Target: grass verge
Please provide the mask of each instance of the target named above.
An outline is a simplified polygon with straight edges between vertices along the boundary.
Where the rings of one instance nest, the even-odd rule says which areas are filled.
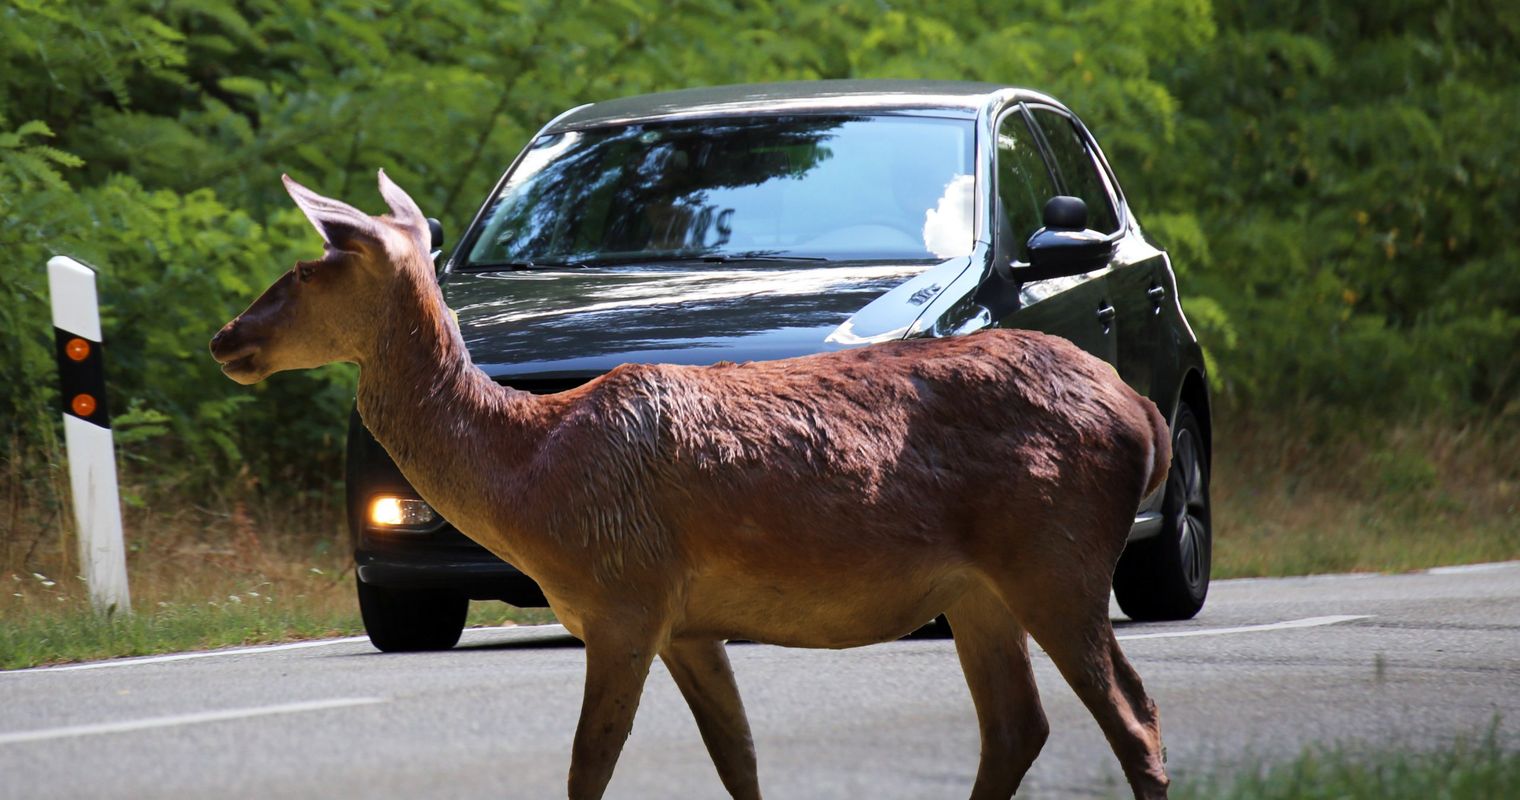
[[[133,614],[98,615],[90,608],[86,586],[76,576],[72,539],[53,533],[5,550],[6,562],[0,562],[0,669],[191,650],[362,634],[363,628],[355,596],[352,561],[339,518],[316,510],[277,505],[256,509],[233,503],[227,512],[189,506],[168,514],[128,508],[124,527],[129,533],[128,567]],[[514,608],[501,603],[473,603],[467,624],[474,626],[553,621],[548,610]]]
[[[1200,777],[1178,776],[1170,795],[1177,800],[1417,800],[1501,800],[1520,797],[1520,751],[1503,749],[1497,737],[1497,722],[1485,737],[1457,740],[1451,746],[1427,752],[1381,751],[1367,753],[1341,747],[1308,749],[1293,761],[1272,765],[1257,765]]]
[[[1443,565],[1520,559],[1520,428],[1513,420],[1464,425],[1435,422],[1396,426],[1376,425],[1361,430],[1304,428],[1293,416],[1256,417],[1228,415],[1214,437],[1213,510],[1215,541],[1213,569],[1216,578],[1301,575],[1340,572],[1401,572]]]

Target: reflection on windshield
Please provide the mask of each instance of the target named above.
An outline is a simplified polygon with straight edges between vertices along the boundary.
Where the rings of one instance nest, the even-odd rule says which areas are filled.
[[[717,260],[767,256],[845,260],[899,260],[955,257],[971,251],[972,129],[970,121],[919,117],[786,116],[692,121],[551,134],[536,141],[488,210],[483,231],[470,248],[464,268],[511,264],[556,264],[704,258]]]
[[[942,258],[949,258],[968,254],[969,239],[972,231],[972,217],[974,206],[974,178],[970,175],[959,175],[948,183],[934,208],[927,210],[923,227],[923,238],[925,249]]]

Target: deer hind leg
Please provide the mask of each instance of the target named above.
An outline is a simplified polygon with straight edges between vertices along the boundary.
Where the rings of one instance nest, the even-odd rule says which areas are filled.
[[[712,640],[682,640],[670,642],[660,655],[689,705],[722,781],[734,798],[759,800],[760,796],[755,752],[746,715],[723,643]]]
[[[571,800],[593,800],[602,797],[632,726],[649,668],[658,646],[658,636],[639,631],[637,626],[619,627],[609,621],[596,626],[584,625],[582,633],[586,646],[587,665],[583,704],[573,743],[568,794]]]
[[[1046,741],[1050,729],[1041,706],[1029,658],[1026,633],[996,594],[980,585],[961,597],[946,613],[977,714],[982,740],[979,768],[971,797],[975,800],[1005,800],[1012,796]]]
[[[1137,673],[1121,652],[1108,617],[1108,582],[1082,576],[1079,556],[1061,566],[1047,564],[1045,570],[1025,569],[1020,577],[999,583],[999,590],[1010,609],[1049,656],[1098,723],[1116,755],[1137,799],[1166,798],[1169,781],[1165,772],[1157,707],[1145,692]]]

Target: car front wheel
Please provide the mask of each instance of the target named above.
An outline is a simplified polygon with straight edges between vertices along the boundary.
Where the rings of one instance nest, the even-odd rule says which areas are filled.
[[[450,649],[460,640],[470,602],[467,597],[449,591],[417,589],[398,589],[372,585],[358,579],[358,599],[364,625],[373,645],[382,652],[406,652]]]
[[[1197,417],[1186,404],[1179,405],[1172,435],[1172,460],[1165,488],[1162,508],[1163,528],[1156,536],[1130,543],[1119,560],[1114,578],[1114,592],[1120,608],[1134,621],[1184,620],[1194,617],[1204,604],[1210,579],[1212,540],[1210,514],[1208,456]]]

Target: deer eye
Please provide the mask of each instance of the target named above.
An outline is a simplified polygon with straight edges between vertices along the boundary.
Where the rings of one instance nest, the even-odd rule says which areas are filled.
[[[310,280],[314,272],[314,268],[312,266],[305,264],[298,264],[296,269],[297,271],[297,277],[299,281],[306,282]]]

